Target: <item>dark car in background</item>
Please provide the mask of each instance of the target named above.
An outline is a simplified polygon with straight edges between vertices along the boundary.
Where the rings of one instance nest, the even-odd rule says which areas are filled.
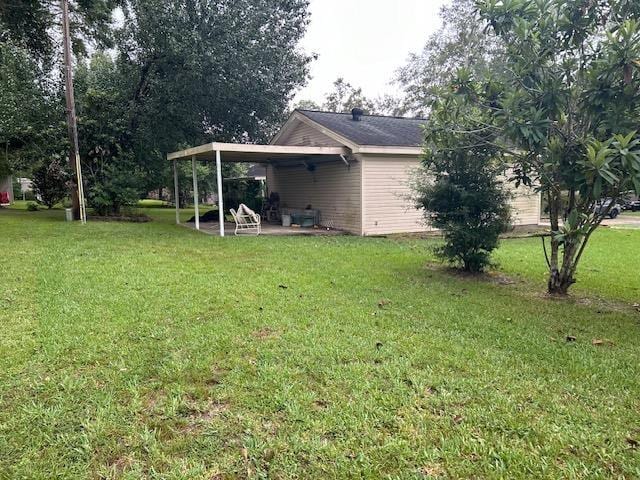
[[[640,211],[640,200],[636,199],[637,200],[626,200],[623,204],[623,209],[626,210],[634,212],[639,211]]]

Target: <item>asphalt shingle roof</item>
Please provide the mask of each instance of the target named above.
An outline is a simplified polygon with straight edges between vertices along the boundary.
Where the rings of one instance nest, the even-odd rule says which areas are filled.
[[[422,119],[368,115],[363,115],[359,121],[353,121],[351,113],[338,113],[303,110],[297,110],[302,114],[325,127],[359,145],[392,146],[398,146],[417,147],[422,145],[423,135],[421,126],[425,124],[426,120]]]

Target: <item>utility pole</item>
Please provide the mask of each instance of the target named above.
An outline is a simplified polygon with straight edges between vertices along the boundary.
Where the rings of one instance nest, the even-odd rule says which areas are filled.
[[[74,219],[86,224],[86,214],[81,165],[80,159],[76,116],[74,95],[72,61],[69,21],[69,9],[68,0],[61,0],[62,14],[64,67],[65,85],[68,133],[70,142],[69,161],[70,168],[74,174],[74,181],[72,181],[71,197],[72,201],[73,215]]]

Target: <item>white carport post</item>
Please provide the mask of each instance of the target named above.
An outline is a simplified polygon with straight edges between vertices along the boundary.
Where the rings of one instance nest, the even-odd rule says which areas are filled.
[[[198,187],[197,174],[196,163],[196,159],[195,154],[192,158],[192,165],[193,187],[194,202],[195,212],[195,224],[196,230],[200,230],[199,215],[199,202]]]
[[[176,220],[176,224],[180,224],[179,201],[179,187],[178,172],[177,161],[173,160],[174,185],[174,194],[175,206]]]
[[[223,237],[225,236],[224,225],[224,212],[223,199],[222,184],[221,161],[221,154],[220,150],[216,150],[216,173],[217,181],[218,203],[219,214],[220,236]]]

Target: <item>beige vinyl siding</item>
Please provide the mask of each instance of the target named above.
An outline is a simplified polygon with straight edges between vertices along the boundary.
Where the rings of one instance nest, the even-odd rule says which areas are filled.
[[[514,225],[538,225],[540,221],[541,211],[541,199],[540,194],[529,188],[521,186],[521,187],[513,189],[512,212],[513,221]]]
[[[410,185],[413,171],[420,166],[420,160],[414,157],[402,157],[372,156],[363,156],[363,230],[364,235],[417,232],[427,231],[431,229],[425,222],[422,210],[416,209],[408,197],[411,193]],[[532,190],[521,187],[514,190],[514,198],[512,202],[514,225],[538,225],[540,217],[540,196]]]
[[[356,234],[360,234],[361,224],[360,192],[361,164],[357,161],[352,162],[350,168],[340,161],[322,163],[317,163],[315,172],[310,172],[303,166],[269,166],[267,173],[267,184],[270,192],[279,192],[281,207],[304,209],[309,205],[320,211],[322,225],[344,230]]]
[[[343,146],[342,144],[331,138],[314,128],[300,121],[298,121],[295,127],[288,133],[277,141],[277,145],[304,146]]]
[[[426,231],[430,229],[426,224],[422,210],[416,209],[409,197],[412,193],[410,185],[412,173],[420,164],[419,160],[414,157],[362,156],[363,164],[363,202],[364,206],[363,235],[416,232]]]

